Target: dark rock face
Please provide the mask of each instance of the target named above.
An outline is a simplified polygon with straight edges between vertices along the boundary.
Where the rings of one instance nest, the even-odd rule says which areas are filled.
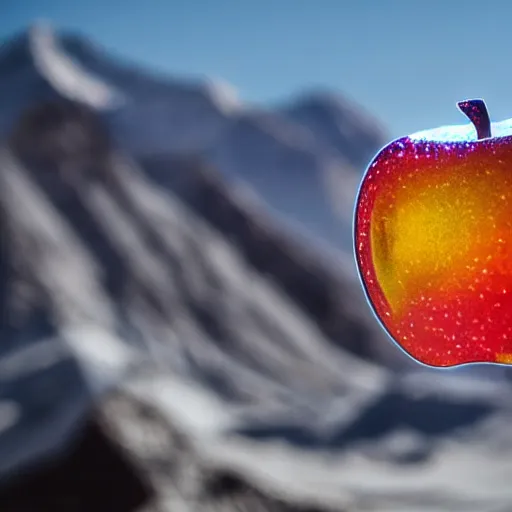
[[[127,457],[105,433],[95,421],[89,421],[66,455],[56,462],[48,464],[40,464],[36,469],[20,475],[0,490],[0,506],[4,512],[16,512],[34,510],[45,512],[89,512],[93,510],[97,512],[136,512],[152,498],[152,490],[148,482],[144,481],[144,475],[137,471]]]
[[[78,103],[61,99],[40,104],[25,111],[13,129],[8,142],[15,154],[28,164],[37,168],[59,173],[62,181],[71,182],[77,179],[84,181],[103,178],[107,171],[110,146],[108,132],[96,114],[87,107]]]
[[[164,511],[182,507],[186,510],[214,511],[323,512],[346,512],[345,506],[321,498],[297,500],[292,494],[277,488],[272,489],[252,481],[248,475],[222,464],[208,463],[186,433],[173,426],[158,410],[121,392],[108,398],[99,409],[97,417],[105,435],[117,439],[116,443],[121,446],[133,467],[147,477],[154,491],[140,512]],[[131,429],[125,427],[132,424]]]
[[[28,36],[23,32],[7,42],[0,41],[0,74],[1,78],[0,85],[0,138],[6,137],[21,114],[29,108],[34,107],[42,103],[55,101],[60,99],[59,95],[51,86],[45,78],[35,71],[33,57]]]

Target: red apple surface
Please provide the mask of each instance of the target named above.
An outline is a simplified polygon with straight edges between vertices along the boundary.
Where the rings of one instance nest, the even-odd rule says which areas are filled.
[[[370,165],[362,181],[357,200],[354,221],[355,249],[358,268],[367,297],[379,320],[392,339],[415,360],[431,366],[446,367],[479,362],[512,364],[512,120],[491,124],[482,100],[471,100],[458,105],[474,124],[435,130],[395,140],[378,153]]]

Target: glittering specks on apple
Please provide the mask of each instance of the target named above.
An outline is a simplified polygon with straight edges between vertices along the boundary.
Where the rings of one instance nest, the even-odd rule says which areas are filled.
[[[363,275],[368,296],[377,314],[393,338],[412,356],[428,365],[447,366],[478,361],[512,362],[512,228],[512,198],[509,193],[512,189],[512,139],[504,137],[490,140],[439,143],[403,138],[390,145],[378,155],[369,169],[362,184],[356,212],[356,254],[359,267]]]

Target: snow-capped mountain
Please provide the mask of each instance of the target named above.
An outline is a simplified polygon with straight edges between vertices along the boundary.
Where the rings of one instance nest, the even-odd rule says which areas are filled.
[[[227,84],[205,78],[197,81],[161,76],[117,58],[86,39],[72,34],[55,34],[45,25],[37,25],[0,50],[0,106],[4,112],[0,117],[0,129],[7,126],[33,96],[40,100],[58,94],[84,103],[97,109],[112,128],[119,146],[141,156],[161,154],[199,154],[232,180],[241,180],[255,191],[273,210],[298,231],[332,247],[351,251],[351,219],[354,196],[361,173],[371,156],[382,146],[385,136],[378,122],[365,114],[359,115],[358,110],[342,99],[327,93],[311,93],[284,107],[268,108],[243,105]]]
[[[365,306],[357,284],[340,264],[332,265],[314,248],[301,242],[260,205],[210,167],[192,159],[160,155],[140,158],[118,150],[92,110],[63,99],[31,109],[17,124],[6,146],[0,149],[0,475],[0,510],[39,510],[41,488],[61,498],[45,509],[54,512],[115,511],[122,489],[97,505],[85,507],[95,496],[89,483],[105,461],[103,443],[86,441],[90,414],[101,410],[109,424],[116,426],[115,441],[125,441],[134,467],[147,476],[161,511],[211,510],[221,500],[207,482],[229,473],[221,510],[278,511],[315,510],[329,512],[352,510],[493,512],[510,509],[511,432],[512,400],[508,383],[448,374],[398,374],[390,368],[401,353],[388,343]],[[44,485],[22,479],[39,467]],[[123,397],[113,410],[108,406],[113,388]],[[254,488],[250,496],[236,497],[242,481],[244,491]],[[90,453],[95,446],[94,456],[78,458],[76,451]],[[64,472],[71,484],[62,486]]]
[[[36,24],[23,33],[2,44],[0,48],[0,104],[2,111],[0,118],[0,134],[4,133],[20,113],[29,106],[58,97],[63,97],[80,102],[100,111],[114,108],[123,102],[122,94],[113,87],[108,85],[88,70],[83,69],[78,62],[65,53],[59,39],[47,24]]]
[[[114,108],[123,102],[123,97],[121,93],[94,76],[90,71],[85,70],[69,56],[62,49],[50,26],[39,24],[30,28],[28,41],[35,68],[60,95],[74,101],[78,101],[98,110],[105,110]]]
[[[225,85],[163,78],[120,63],[84,39],[35,31],[11,39],[0,52],[0,115],[4,137],[0,153],[0,511],[44,510],[72,512],[117,510],[132,486],[116,479],[121,471],[104,465],[106,449],[95,422],[92,437],[89,419],[100,414],[126,449],[156,499],[142,510],[306,511],[337,512],[372,510],[399,512],[461,511],[492,512],[511,510],[511,435],[512,401],[509,382],[476,376],[472,369],[441,374],[411,369],[373,320],[351,268],[341,257],[333,260],[298,232],[312,232],[335,244],[338,223],[324,188],[326,182],[342,220],[350,212],[359,168],[380,143],[374,122],[331,95],[314,95],[279,109],[245,108]],[[91,479],[103,471],[110,500],[91,491]],[[273,207],[269,210],[254,191]]]

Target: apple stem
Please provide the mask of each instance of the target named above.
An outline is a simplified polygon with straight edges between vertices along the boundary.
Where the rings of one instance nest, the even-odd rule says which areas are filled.
[[[491,122],[485,102],[481,99],[473,99],[471,100],[465,100],[457,103],[458,108],[466,115],[473,124],[477,132],[477,137],[479,140],[491,137]]]

